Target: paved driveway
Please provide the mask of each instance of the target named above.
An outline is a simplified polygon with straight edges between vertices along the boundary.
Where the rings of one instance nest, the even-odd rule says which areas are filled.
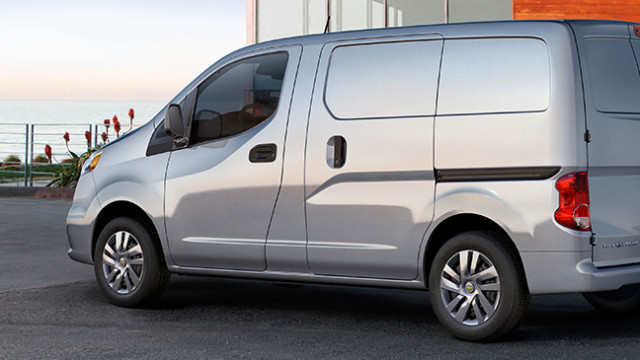
[[[38,200],[0,197],[0,359],[304,359],[565,359],[637,359],[640,353],[640,317],[610,318],[596,312],[578,295],[534,296],[529,314],[515,333],[504,341],[490,344],[465,343],[454,339],[441,328],[432,312],[426,292],[341,287],[311,286],[284,288],[265,282],[174,276],[165,294],[152,309],[123,309],[107,304],[93,280],[92,266],[75,263],[67,258],[64,219],[71,202],[60,200]]]

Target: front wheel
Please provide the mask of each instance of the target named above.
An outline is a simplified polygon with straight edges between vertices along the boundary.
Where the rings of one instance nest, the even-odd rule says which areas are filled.
[[[112,220],[102,230],[97,241],[94,253],[94,270],[99,287],[110,302],[116,305],[126,307],[138,306],[151,301],[161,295],[170,278],[170,274],[165,265],[157,244],[147,228],[137,220],[125,217],[121,217]]]
[[[584,298],[595,308],[606,313],[617,314],[626,314],[634,312],[640,309],[640,284],[622,286],[619,290],[599,292],[587,293],[583,293]]]
[[[450,239],[438,252],[431,268],[429,279],[431,302],[436,315],[445,328],[458,338],[471,341],[492,340],[504,335],[514,329],[525,316],[531,299],[525,283],[524,275],[512,252],[501,243],[498,233],[475,231],[460,234]]]

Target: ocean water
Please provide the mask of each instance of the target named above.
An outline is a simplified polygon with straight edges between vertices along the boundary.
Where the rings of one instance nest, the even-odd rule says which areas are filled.
[[[96,125],[98,125],[97,138],[98,143],[102,143],[100,136],[105,129],[103,123],[105,119],[112,119],[116,114],[122,126],[121,134],[129,129],[130,120],[127,114],[130,108],[134,108],[135,116],[133,121],[134,127],[144,124],[156,115],[167,103],[163,101],[44,101],[28,100],[10,101],[0,100],[0,162],[10,155],[17,155],[24,163],[26,146],[29,158],[44,154],[44,146],[51,145],[55,161],[61,161],[69,156],[66,149],[63,136],[66,131],[70,133],[69,147],[73,152],[82,153],[87,149],[87,142],[85,136],[85,131],[92,131],[92,145],[95,145]],[[31,134],[27,137],[25,133],[27,126],[30,132],[33,124],[33,156],[31,152]],[[116,136],[112,126],[109,130],[109,136],[112,141]]]

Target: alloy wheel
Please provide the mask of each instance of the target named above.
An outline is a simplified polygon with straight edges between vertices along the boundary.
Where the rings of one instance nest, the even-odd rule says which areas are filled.
[[[143,273],[144,256],[139,242],[132,234],[126,231],[118,231],[111,236],[105,244],[102,256],[102,264],[103,274],[107,283],[113,291],[124,295],[129,294],[135,290],[140,283]]]
[[[459,323],[468,326],[475,326],[484,324],[495,314],[500,301],[501,288],[500,277],[494,264],[481,252],[473,250],[463,250],[456,253],[446,262],[440,277],[441,296],[447,312]]]

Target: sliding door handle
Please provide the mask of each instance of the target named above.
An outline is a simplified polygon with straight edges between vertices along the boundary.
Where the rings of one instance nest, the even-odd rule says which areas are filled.
[[[337,135],[330,138],[327,143],[327,147],[326,160],[329,167],[334,168],[339,168],[343,167],[346,161],[346,149],[347,151],[346,141],[343,136]]]

